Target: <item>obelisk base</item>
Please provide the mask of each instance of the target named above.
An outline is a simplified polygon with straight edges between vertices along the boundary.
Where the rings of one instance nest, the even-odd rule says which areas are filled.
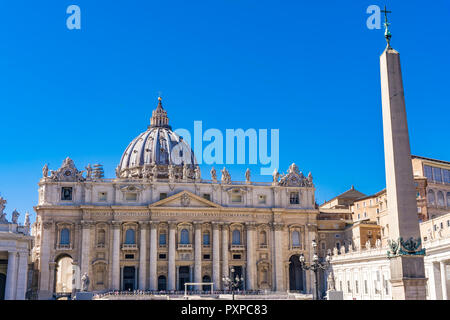
[[[404,256],[395,257],[390,259],[390,264],[391,276],[392,296],[393,300],[426,300],[426,290],[427,280],[425,276],[423,256]]]

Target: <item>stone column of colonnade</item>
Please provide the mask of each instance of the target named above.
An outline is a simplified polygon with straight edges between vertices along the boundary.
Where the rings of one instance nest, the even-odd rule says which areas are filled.
[[[195,244],[194,245],[194,253],[195,257],[194,270],[194,282],[202,282],[202,238],[202,224],[199,222],[194,222],[194,230],[195,228],[194,240]],[[202,286],[196,286],[196,290],[200,290]]]
[[[140,223],[139,221],[140,231],[140,238],[139,265],[139,290],[146,290],[146,262],[147,244],[146,240],[147,234],[148,221],[141,221]]]
[[[247,269],[246,280],[246,290],[255,290],[254,280],[256,273],[256,266],[254,257],[255,251],[254,243],[255,233],[255,223],[246,223],[247,243],[247,253],[246,251],[247,262],[246,271]]]
[[[229,276],[229,271],[228,256],[229,252],[228,245],[229,227],[227,224],[223,224],[222,227],[222,275],[220,276]],[[224,289],[224,284],[222,284],[222,290],[226,289],[225,287]]]
[[[112,254],[112,265],[111,269],[112,275],[112,281],[111,286],[113,290],[120,290],[120,229],[121,223],[119,222],[113,221],[112,224],[113,233]]]
[[[24,300],[27,288],[28,263],[28,252],[24,251],[25,252],[20,252],[18,253],[19,257],[18,258],[17,271],[18,269],[16,288],[16,294],[15,299],[18,300]]]
[[[17,262],[17,252],[15,251],[9,251],[8,254],[7,276],[6,279],[5,296],[5,300],[14,300],[15,298],[15,288],[16,288],[15,284],[16,280]]]
[[[446,300],[448,299],[447,288],[447,278],[446,269],[446,265],[444,261],[440,261],[440,269],[441,277],[442,295],[442,300]]]
[[[219,224],[218,222],[214,222],[212,223],[213,235],[213,247],[212,254],[213,258],[212,273],[212,279],[214,290],[219,290],[220,288],[221,281],[220,270],[220,251]]]
[[[150,255],[149,259],[150,265],[150,287],[149,285],[150,290],[157,290],[158,286],[157,285],[157,234],[158,222],[151,221],[150,224]]]
[[[169,254],[168,261],[168,280],[167,284],[168,290],[175,290],[175,286],[176,276],[175,269],[176,271],[175,265],[176,245],[175,241],[176,227],[176,223],[174,222],[169,222],[169,249],[168,256]]]

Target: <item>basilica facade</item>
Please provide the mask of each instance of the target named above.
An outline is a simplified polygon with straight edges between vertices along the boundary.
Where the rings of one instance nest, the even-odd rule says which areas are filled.
[[[56,294],[73,292],[81,289],[81,280],[85,275],[89,279],[88,290],[95,292],[122,290],[176,291],[185,289],[184,283],[213,283],[215,290],[227,290],[223,276],[243,277],[242,290],[253,290],[311,292],[314,284],[311,274],[300,270],[299,255],[303,254],[309,262],[313,256],[311,242],[318,236],[317,223],[320,215],[315,203],[312,174],[304,175],[294,163],[284,175],[274,171],[272,182],[253,182],[247,169],[245,181],[233,181],[225,167],[221,172],[221,180],[213,168],[208,177],[202,175],[191,147],[171,129],[167,113],[159,99],[158,107],[153,111],[148,129],[131,141],[121,158],[113,179],[104,178],[101,166],[88,166],[81,172],[70,158],[66,158],[59,169],[52,171],[45,165],[39,185],[39,202],[35,209],[38,218],[32,228],[35,242],[32,254],[35,271],[34,286],[39,299],[48,299]],[[198,285],[192,285],[192,289],[203,289]]]

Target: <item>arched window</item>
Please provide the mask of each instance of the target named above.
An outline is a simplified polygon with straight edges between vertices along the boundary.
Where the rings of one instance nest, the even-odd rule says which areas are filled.
[[[105,230],[101,229],[98,232],[97,244],[100,245],[104,245],[105,243]]]
[[[233,231],[232,236],[232,244],[235,245],[240,245],[241,243],[241,238],[240,231],[236,229],[236,230]]]
[[[444,207],[445,206],[444,195],[442,191],[438,191],[437,196],[437,202],[438,206]]]
[[[158,277],[158,290],[161,291],[165,291],[167,289],[166,284],[166,277],[162,275]]]
[[[203,232],[203,245],[210,245],[210,236],[209,232],[205,232],[204,234]]]
[[[180,239],[180,244],[189,244],[189,231],[187,229],[183,229],[181,230]]]
[[[447,207],[450,207],[450,192],[447,192]]]
[[[434,206],[435,204],[435,196],[434,191],[430,189],[428,193],[428,201],[429,205],[430,205]]]
[[[292,234],[292,246],[300,246],[300,235],[299,231],[293,231]]]
[[[133,229],[129,229],[126,231],[125,244],[135,244],[135,231]]]
[[[60,245],[69,245],[70,243],[70,232],[68,228],[65,228],[61,230],[60,235]]]
[[[261,231],[260,234],[260,245],[267,245],[267,238],[266,233],[265,231]]]

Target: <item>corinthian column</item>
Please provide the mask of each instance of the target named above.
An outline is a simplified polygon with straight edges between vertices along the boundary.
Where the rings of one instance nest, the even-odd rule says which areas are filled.
[[[119,222],[113,221],[112,224],[113,232],[112,255],[112,289],[115,290],[120,290],[120,229],[121,223]]]
[[[147,227],[148,223],[149,222],[145,221],[139,223],[140,227],[140,243],[139,264],[139,290],[145,290],[146,288],[146,262],[147,244],[146,240],[147,234]]]
[[[274,257],[275,255],[275,287],[276,291],[285,291],[284,282],[284,270],[283,255],[282,238],[283,234],[284,224],[278,223],[273,223],[275,243],[274,245],[275,252]]]
[[[212,253],[213,259],[212,278],[214,285],[214,290],[219,290],[220,286],[220,262],[219,264],[220,256],[219,229],[219,225],[216,221],[212,223],[213,235],[213,249]]]
[[[199,222],[194,222],[195,234],[195,255],[194,276],[194,282],[201,282],[202,280],[202,255],[202,224]],[[200,286],[196,286],[196,290],[200,290]]]
[[[43,222],[41,231],[40,262],[39,261],[40,266],[39,289],[39,299],[47,300],[51,298],[51,294],[49,284],[49,279],[50,271],[49,266],[50,252],[50,248],[53,247],[52,232],[53,222]]]
[[[169,222],[169,247],[168,268],[168,290],[175,290],[175,265],[176,245],[175,241],[176,227],[176,223],[172,222]]]
[[[157,290],[157,233],[158,223],[151,220],[150,225],[150,260],[150,290]]]
[[[247,272],[246,277],[246,284],[247,282],[246,289],[249,290],[254,290],[254,278],[256,274],[256,266],[254,256],[255,255],[254,244],[255,224],[253,223],[246,223],[247,237],[246,235],[247,241],[247,251],[246,249],[247,264],[246,268]]]
[[[19,252],[18,272],[16,290],[16,300],[25,300],[25,296],[27,288],[27,284],[28,262],[28,252]]]
[[[5,296],[5,300],[14,300],[15,298],[16,279],[17,261],[17,252],[13,251],[9,251],[11,252],[8,252],[8,259],[7,274],[6,281]]]
[[[228,244],[229,226],[225,224],[223,225],[222,226],[222,276],[229,276],[229,272],[228,271],[229,267],[228,262]],[[222,283],[222,287],[223,291],[225,289]]]

